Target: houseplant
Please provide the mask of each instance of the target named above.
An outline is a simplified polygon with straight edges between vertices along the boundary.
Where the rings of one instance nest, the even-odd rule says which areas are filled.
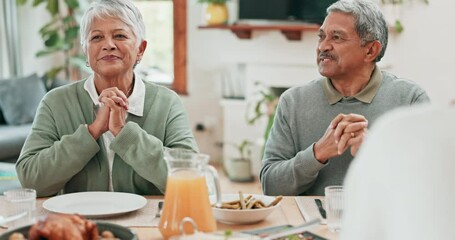
[[[257,95],[258,97],[255,102],[249,103],[250,106],[253,105],[252,107],[247,107],[246,118],[248,124],[252,125],[257,123],[261,119],[265,117],[268,120],[265,127],[262,141],[264,146],[269,134],[274,121],[275,113],[278,102],[280,95],[288,88],[276,87],[268,87],[260,82],[256,82],[255,85],[259,87]]]
[[[404,29],[404,28],[400,19],[401,8],[403,4],[407,1],[413,1],[411,0],[381,0],[380,2],[382,6],[387,9],[384,9],[384,13],[385,15],[389,15],[389,20],[391,17],[390,24],[392,24],[396,32],[401,33]],[[429,4],[429,0],[418,0],[424,2],[425,4]]]
[[[228,176],[231,181],[242,182],[248,182],[253,180],[254,178],[252,174],[251,167],[251,151],[250,147],[252,147],[253,143],[247,140],[243,140],[240,144],[230,144],[237,149],[238,153],[238,157],[228,159],[224,161],[223,166]]]
[[[47,84],[51,84],[51,81],[63,70],[65,79],[80,79],[80,69],[87,70],[85,66],[85,58],[81,53],[79,41],[79,25],[75,15],[79,12],[81,3],[88,0],[66,0],[62,1],[56,0],[33,0],[32,5],[35,8],[41,4],[46,4],[46,11],[51,15],[51,20],[43,26],[39,31],[44,44],[44,49],[36,53],[36,56],[39,57],[57,54],[63,55],[64,61],[57,63],[49,69],[46,73]],[[18,5],[25,5],[29,0],[16,0]]]
[[[205,10],[204,11],[204,18],[206,22],[207,25],[218,25],[227,24],[229,15],[228,13],[228,9],[226,5],[227,0],[198,0],[199,3],[204,3]]]

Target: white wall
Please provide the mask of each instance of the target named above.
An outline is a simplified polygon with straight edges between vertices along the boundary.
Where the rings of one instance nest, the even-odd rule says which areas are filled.
[[[22,6],[18,6],[18,19],[20,28],[19,33],[21,40],[21,48],[23,67],[23,73],[25,76],[36,72],[40,77],[57,62],[62,61],[62,58],[53,56],[39,57],[40,58],[34,57],[36,53],[44,48],[43,42],[39,33],[39,29],[51,19],[45,8],[45,4],[41,4],[35,8],[31,6],[31,1],[28,1],[28,3]]]
[[[255,31],[251,40],[239,40],[232,32],[225,30],[203,30],[196,28],[201,22],[201,5],[194,0],[188,0],[188,89],[189,95],[182,97],[193,127],[198,123],[202,123],[208,126],[210,130],[195,133],[201,151],[210,154],[214,160],[219,160],[222,155],[222,149],[215,144],[223,141],[223,115],[221,105],[221,74],[225,66],[240,63],[245,63],[253,69],[259,66],[277,66],[300,68],[315,66],[315,49],[317,40],[315,32],[304,32],[302,41],[289,41],[280,33],[276,31],[264,32]],[[451,67],[455,59],[455,51],[452,47],[455,34],[451,29],[452,25],[455,21],[455,14],[451,13],[455,6],[455,0],[431,0],[429,5],[423,4],[419,1],[415,0],[410,4],[405,5],[401,12],[401,18],[406,31],[400,34],[390,34],[389,45],[383,65],[390,66],[389,70],[399,76],[414,80],[427,90],[434,103],[445,103],[455,96],[455,80],[453,76]],[[42,25],[48,20],[47,14],[29,10],[31,7],[20,8],[19,14],[22,25],[21,31],[22,39],[22,50],[24,65],[24,74],[35,72],[42,74],[45,70],[55,59],[33,57],[35,52],[42,48],[42,42],[37,32]],[[283,79],[273,79],[277,82],[302,79],[302,83],[318,74],[283,74]],[[250,75],[249,79],[260,80]]]

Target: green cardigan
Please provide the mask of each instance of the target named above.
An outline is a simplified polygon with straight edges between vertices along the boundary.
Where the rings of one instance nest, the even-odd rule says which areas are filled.
[[[85,79],[50,91],[42,100],[36,114],[31,133],[27,139],[16,164],[18,177],[23,187],[36,189],[39,198],[63,193],[86,191],[109,191],[109,170],[107,157],[102,138],[95,140],[90,134],[85,124],[91,124],[94,120],[94,105],[84,87]],[[162,195],[165,190],[167,175],[167,167],[163,158],[163,146],[171,148],[185,148],[198,151],[197,145],[192,133],[183,105],[177,94],[163,87],[144,81],[145,89],[144,117],[139,117],[129,114],[125,126],[108,147],[115,152],[112,173],[114,191],[134,193],[144,195]]]

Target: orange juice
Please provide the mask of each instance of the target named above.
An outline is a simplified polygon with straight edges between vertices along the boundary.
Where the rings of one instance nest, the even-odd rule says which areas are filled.
[[[160,220],[159,229],[164,238],[167,239],[172,236],[181,234],[179,228],[180,221],[185,217],[190,217],[196,222],[198,231],[209,232],[216,231],[216,223],[211,209],[205,177],[204,175],[197,171],[189,169],[182,170],[179,170],[168,176],[165,197],[165,201],[162,215]],[[185,233],[190,234],[194,232],[190,224],[185,224],[184,229]]]

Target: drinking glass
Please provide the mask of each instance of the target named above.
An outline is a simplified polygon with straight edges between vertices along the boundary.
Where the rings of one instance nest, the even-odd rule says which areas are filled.
[[[344,191],[343,186],[329,186],[325,188],[325,204],[327,215],[327,225],[329,230],[333,232],[337,232],[341,230],[341,220],[344,208]]]
[[[27,212],[27,215],[24,217],[14,221],[7,225],[14,227],[18,227],[33,223],[34,223],[35,219],[36,199],[36,192],[34,189],[22,188],[19,189],[15,189],[9,190],[4,192],[7,202],[7,208],[10,216],[13,215],[19,214],[23,212]]]

